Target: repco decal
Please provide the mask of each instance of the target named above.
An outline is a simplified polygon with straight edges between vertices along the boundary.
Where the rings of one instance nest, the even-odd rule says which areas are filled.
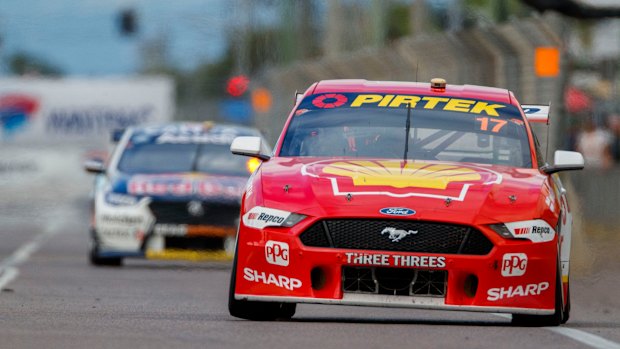
[[[256,219],[257,220],[259,220],[263,221],[267,223],[275,223],[279,225],[284,222],[285,217],[282,216],[272,215],[265,213],[260,213]]]
[[[290,214],[290,212],[258,206],[254,207],[243,216],[243,222],[246,226],[258,229],[261,229],[268,226],[281,226],[286,220]]]
[[[545,242],[552,241],[555,236],[555,230],[545,221],[540,219],[538,220],[523,221],[519,222],[505,223],[505,225],[511,233],[513,237],[527,239],[533,242]]]

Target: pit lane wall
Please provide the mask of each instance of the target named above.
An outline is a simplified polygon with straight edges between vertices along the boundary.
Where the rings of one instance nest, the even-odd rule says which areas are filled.
[[[171,79],[163,77],[115,78],[74,78],[52,79],[21,77],[0,79],[0,143],[48,143],[97,142],[104,144],[112,130],[139,124],[170,121],[174,112],[174,85]]]

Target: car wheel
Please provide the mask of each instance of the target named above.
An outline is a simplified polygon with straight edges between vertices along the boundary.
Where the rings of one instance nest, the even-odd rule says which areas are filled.
[[[567,291],[567,302],[565,307],[562,303],[562,280],[561,271],[558,262],[558,267],[556,273],[555,309],[554,314],[546,315],[512,314],[512,324],[516,326],[531,327],[554,326],[558,326],[564,323],[568,320],[570,309],[570,293]]]
[[[89,260],[91,265],[98,266],[116,266],[114,267],[122,266],[122,257],[103,257],[99,256],[98,246],[94,243],[89,254]]]
[[[235,251],[230,281],[228,306],[230,315],[240,318],[249,320],[258,321],[289,320],[294,316],[296,309],[296,303],[263,302],[239,300],[234,297],[235,291],[236,275],[237,263],[237,252]]]
[[[570,294],[570,280],[569,280],[567,289],[566,300],[566,305],[565,305],[562,319],[561,323],[563,324],[567,322],[570,316],[571,303]]]

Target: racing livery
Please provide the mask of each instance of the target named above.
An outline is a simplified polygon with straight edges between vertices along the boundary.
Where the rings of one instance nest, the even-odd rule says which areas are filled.
[[[203,123],[176,123],[163,125],[130,128],[123,133],[106,169],[101,162],[87,163],[86,170],[99,174],[96,179],[91,232],[92,237],[91,262],[96,265],[119,265],[124,257],[139,257],[173,259],[229,259],[232,255],[238,220],[241,194],[249,176],[260,161],[232,156],[228,149],[233,139],[238,136],[260,136],[259,132],[251,128]]]
[[[426,83],[380,82],[361,80],[337,80],[317,82],[298,98],[272,155],[262,152],[260,139],[242,136],[232,141],[231,152],[264,160],[248,182],[243,199],[229,294],[229,312],[234,316],[258,321],[293,317],[296,303],[338,304],[512,313],[515,324],[558,325],[568,320],[570,307],[569,274],[571,215],[564,188],[556,172],[583,168],[583,156],[574,152],[556,151],[553,165],[545,163],[529,122],[547,122],[548,106],[520,106],[512,92],[503,89],[466,85],[446,85],[442,78]]]

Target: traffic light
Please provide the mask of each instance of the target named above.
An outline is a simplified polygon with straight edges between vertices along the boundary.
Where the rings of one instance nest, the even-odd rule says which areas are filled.
[[[138,30],[137,23],[137,17],[135,11],[132,9],[125,9],[120,12],[118,18],[119,29],[122,36],[131,36],[135,34]]]
[[[248,77],[244,75],[238,75],[230,78],[227,83],[226,91],[230,96],[235,97],[240,97],[247,91],[248,87],[250,81]]]

